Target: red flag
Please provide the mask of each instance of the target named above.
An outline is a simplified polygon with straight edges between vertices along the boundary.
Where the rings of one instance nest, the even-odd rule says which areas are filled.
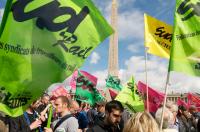
[[[184,106],[187,110],[188,108],[188,104],[184,101],[179,98],[178,97],[177,104],[179,106]]]
[[[188,98],[188,105],[190,106],[191,105],[195,105],[196,106],[198,111],[200,111],[200,98],[196,95],[190,93],[189,92],[187,96]]]
[[[159,108],[162,103],[164,99],[165,94],[155,90],[153,88],[149,87],[148,87],[149,103],[149,112],[156,112],[158,108]],[[147,105],[146,98],[146,84],[145,84],[140,81],[138,83],[138,91],[141,93],[145,100],[145,110]]]
[[[110,97],[111,95],[112,100],[114,100],[118,93],[115,91],[111,89],[109,89]]]

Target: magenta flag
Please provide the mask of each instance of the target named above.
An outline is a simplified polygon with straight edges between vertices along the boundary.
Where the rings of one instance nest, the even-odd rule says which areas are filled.
[[[191,93],[188,93],[187,98],[188,96],[188,106],[193,105],[195,105],[196,106],[198,111],[200,111],[200,98],[198,96]]]
[[[184,106],[187,110],[188,108],[188,104],[184,101],[179,98],[178,97],[177,104],[179,106]]]
[[[91,83],[92,81],[92,83],[95,87],[97,84],[97,77],[96,77],[85,71],[80,71],[82,75],[84,75]]]
[[[83,70],[80,71],[82,75],[86,77],[91,83],[92,81],[92,83],[95,87],[97,84],[97,78],[94,76],[85,71],[81,71]],[[72,90],[76,90],[76,82],[78,75],[78,70],[75,70],[72,76],[72,78],[70,82],[70,86]]]
[[[164,99],[165,94],[155,90],[153,88],[149,87],[148,86],[149,101],[149,112],[156,112],[158,108],[159,108],[162,103]],[[142,83],[144,82],[139,81],[138,84],[138,90],[139,92],[143,97],[145,101],[144,100],[145,104],[145,109],[147,109],[146,94],[146,84]]]

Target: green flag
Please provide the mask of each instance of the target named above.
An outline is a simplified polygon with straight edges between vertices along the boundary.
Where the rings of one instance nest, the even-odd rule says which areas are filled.
[[[23,112],[31,102],[37,99],[50,84],[63,80],[74,72],[73,71],[82,65],[84,61],[94,49],[100,43],[113,32],[112,29],[101,15],[100,13],[90,0],[50,0],[12,0],[7,0],[7,4],[0,31],[0,106],[0,110],[11,116],[17,116],[23,113]]]
[[[120,101],[123,105],[133,112],[145,111],[144,110],[144,105],[143,101],[140,97],[138,93],[137,88],[135,84],[134,79],[135,78],[131,77],[124,88],[123,87],[122,91],[120,91],[116,98],[116,100]]]
[[[195,76],[200,76],[200,48],[199,44],[200,40],[200,13],[199,6],[200,2],[196,0],[189,0],[191,1],[185,0],[176,0],[176,5],[174,27],[174,34],[172,43],[171,54],[170,58],[169,71],[172,71],[183,72],[183,73]]]
[[[78,71],[78,75],[76,81],[76,91],[75,96],[76,94],[76,99],[81,101],[84,102],[88,103],[92,105],[94,105],[95,102],[99,101],[104,99],[101,95],[97,90],[96,88],[96,84],[92,83],[93,82],[88,79],[91,78],[96,78],[88,73],[87,72],[87,76],[83,75],[80,71]]]
[[[107,79],[106,80],[106,87],[115,89],[119,91],[121,91],[122,87],[122,84],[121,86],[120,81],[117,77],[109,75]]]

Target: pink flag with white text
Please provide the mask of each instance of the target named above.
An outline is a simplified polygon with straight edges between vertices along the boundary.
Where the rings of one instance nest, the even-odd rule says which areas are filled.
[[[149,112],[156,112],[158,108],[159,108],[162,103],[164,99],[165,94],[155,90],[156,89],[154,89],[150,87],[148,87],[149,103]],[[144,82],[139,81],[138,84],[138,90],[140,94],[141,92],[141,94],[145,100],[145,109],[147,108],[146,105],[147,107],[146,96],[146,90],[147,92],[146,87],[147,89],[146,84],[142,83]]]

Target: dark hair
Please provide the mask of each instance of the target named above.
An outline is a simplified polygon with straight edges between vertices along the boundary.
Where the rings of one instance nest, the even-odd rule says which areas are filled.
[[[184,111],[188,110],[182,105],[181,105],[177,107],[179,108],[177,109]]]
[[[70,101],[66,96],[61,96],[57,97],[57,99],[61,99],[62,103],[66,103],[68,108],[69,107],[70,107],[71,102]]]
[[[121,103],[122,102],[120,102],[116,100],[111,100],[113,101],[108,102],[105,107],[105,111],[108,111],[110,114],[112,111],[112,109],[120,110],[122,113],[124,109]]]

